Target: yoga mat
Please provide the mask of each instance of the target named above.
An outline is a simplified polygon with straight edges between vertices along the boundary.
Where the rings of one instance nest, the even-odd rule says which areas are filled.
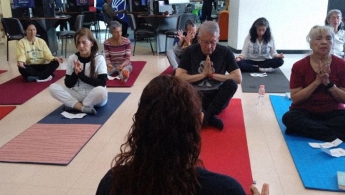
[[[289,81],[282,72],[279,68],[276,68],[274,73],[267,73],[267,77],[252,77],[249,72],[242,72],[242,85],[241,83],[242,88],[242,92],[249,93],[258,93],[259,86],[262,84],[265,85],[265,92],[268,93],[283,93],[288,92],[290,91],[289,86]]]
[[[66,71],[64,70],[56,70],[54,74],[55,74],[55,76],[51,81],[38,83],[39,82],[27,82],[22,76],[18,76],[0,85],[0,92],[1,96],[0,101],[0,105],[19,105],[24,103],[40,92],[46,88],[51,84],[55,82],[64,76]]]
[[[6,72],[8,70],[0,70],[0,74]]]
[[[12,111],[17,107],[15,106],[0,106],[0,120],[1,120]]]
[[[159,75],[173,75],[174,71],[172,67],[173,66],[170,66]]]
[[[122,103],[129,95],[131,93],[108,93],[108,101],[106,105],[102,107],[96,108],[95,108],[97,112],[97,115],[87,115],[83,118],[79,119],[69,119],[62,116],[61,114],[63,111],[63,105],[58,108],[45,117],[37,123],[52,124],[104,124],[108,119]]]
[[[201,132],[202,142],[201,152],[200,157],[204,164],[205,168],[211,171],[227,175],[232,177],[238,180],[244,189],[249,195],[249,188],[253,181],[252,176],[248,149],[247,144],[245,128],[242,107],[241,100],[236,98],[231,100],[229,106],[219,115],[219,118],[223,119],[224,125],[224,129],[220,131],[212,127],[204,127]]]
[[[289,106],[291,105],[291,100],[290,100],[284,96],[270,95],[270,100],[272,105],[278,122],[284,138],[288,147],[293,160],[305,188],[319,190],[335,191],[339,191],[337,183],[337,171],[345,171],[345,157],[340,157],[338,158],[332,157],[318,149],[311,148],[307,143],[312,142],[324,143],[317,140],[296,136],[285,135],[286,126],[282,122],[282,117],[285,112],[289,110]],[[343,143],[338,147],[345,149],[345,144]]]
[[[3,162],[29,163],[40,164],[63,165],[68,165],[82,148],[88,142],[101,126],[102,125],[78,124],[35,124],[23,132],[0,148],[0,161]]]
[[[60,115],[62,108],[58,112],[54,111],[38,123],[33,125],[0,148],[0,162],[9,162],[26,163],[60,165],[68,165],[84,146],[116,110],[127,97],[130,93],[109,93],[109,97],[107,105],[98,110],[99,111],[97,115],[88,115],[81,119],[62,119]]]
[[[109,87],[130,87],[134,85],[134,83],[142,70],[144,67],[146,63],[146,61],[131,61],[131,62],[133,69],[126,83],[121,83],[121,81],[119,80],[113,79],[115,80],[107,80],[107,82],[106,86]],[[117,75],[112,75],[115,76]]]

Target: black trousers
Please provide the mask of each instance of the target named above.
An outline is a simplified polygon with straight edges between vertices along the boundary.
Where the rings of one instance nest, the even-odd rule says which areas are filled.
[[[275,58],[271,59],[267,59],[263,61],[244,60],[241,60],[237,62],[238,66],[240,67],[241,71],[246,72],[258,72],[259,70],[259,68],[277,68],[283,65],[284,61],[283,59],[279,58]],[[254,66],[254,65],[258,65],[259,66]]]
[[[202,14],[200,19],[201,21],[202,22],[206,20],[212,20],[211,16],[213,5],[212,6],[213,2],[214,1],[204,1],[202,5],[202,11],[201,15]]]
[[[237,84],[234,80],[230,79],[225,81],[224,81],[222,85],[217,89],[219,90],[205,91],[201,91],[202,97],[202,106],[204,111],[205,117],[206,119],[218,114],[222,113],[220,112],[227,107],[231,99],[237,90],[238,86]]]
[[[332,141],[337,138],[342,139],[340,140],[345,140],[345,110],[335,110],[331,112],[319,114],[309,112],[303,109],[292,109],[283,115],[282,121],[287,128],[285,133],[291,135],[296,135],[324,141]]]
[[[51,75],[53,76],[54,71],[59,67],[59,62],[54,60],[48,64],[30,65],[25,65],[25,68],[20,68],[19,66],[19,71],[22,76],[26,79],[29,76],[34,76],[39,78],[40,79],[45,79]]]

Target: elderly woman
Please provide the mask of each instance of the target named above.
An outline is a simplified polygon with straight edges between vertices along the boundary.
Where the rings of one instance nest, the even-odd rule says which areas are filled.
[[[178,30],[178,36],[177,34],[178,42],[176,45],[174,45],[172,50],[168,50],[167,53],[167,57],[170,63],[174,70],[178,67],[181,57],[185,49],[192,44],[197,43],[197,37],[196,39],[197,30],[196,23],[190,20],[187,20],[185,26],[185,32],[182,31],[184,30]]]
[[[126,82],[129,77],[129,76],[132,71],[132,66],[130,62],[131,48],[130,44],[130,40],[127,38],[122,36],[122,26],[119,22],[115,21],[111,21],[110,24],[109,30],[112,35],[112,37],[108,39],[104,42],[104,55],[106,60],[108,71],[108,75],[111,75],[115,73],[118,73],[120,78],[122,82]]]
[[[290,83],[290,88],[292,103],[289,111],[284,114],[283,118],[283,122],[287,128],[285,134],[294,135],[302,136],[325,141],[331,141],[337,138],[345,140],[345,110],[344,106],[345,98],[345,61],[331,54],[332,47],[334,39],[334,33],[332,28],[327,26],[314,26],[310,31],[307,37],[309,43],[312,50],[312,54],[295,63],[292,68]]]
[[[341,28],[343,28],[342,15],[341,11],[337,9],[333,9],[328,12],[325,22],[325,24],[331,26],[334,30],[335,34],[333,48],[331,53],[341,58],[344,58],[344,53],[345,35],[345,31]]]
[[[77,110],[89,114],[97,114],[97,113],[94,107],[99,107],[104,106],[107,102],[108,94],[105,86],[107,77],[107,72],[105,60],[103,56],[97,54],[98,50],[98,46],[97,41],[91,31],[87,28],[82,28],[77,30],[74,36],[74,41],[77,48],[78,52],[69,56],[66,70],[65,87],[55,83],[49,86],[49,91],[53,97],[64,104],[66,111]]]
[[[26,36],[18,42],[17,49],[17,63],[18,69],[20,73],[27,81],[32,82],[34,81],[39,82],[44,82],[49,81],[53,78],[55,70],[59,67],[59,63],[63,63],[63,59],[59,57],[54,57],[48,47],[46,43],[43,39],[36,37],[37,31],[36,27],[34,23],[28,22],[25,26],[25,30]]]
[[[284,61],[283,60],[284,56],[282,53],[278,54],[276,50],[274,40],[271,31],[269,23],[267,19],[262,17],[257,19],[252,25],[250,29],[249,34],[245,39],[242,51],[240,55],[235,58],[242,72],[274,72],[274,69],[279,67],[283,65]]]
[[[246,194],[241,185],[234,178],[209,171],[202,167],[202,162],[199,158],[201,143],[200,131],[202,124],[203,116],[200,96],[194,87],[187,82],[172,76],[164,75],[157,77],[150,81],[144,89],[140,99],[137,111],[133,117],[133,124],[129,132],[127,140],[121,147],[121,153],[116,156],[113,161],[113,166],[106,174],[100,182],[96,194],[100,195],[178,195],[211,195],[218,194],[244,195]],[[264,183],[261,194],[253,184],[250,189],[252,195],[269,195],[269,185]]]

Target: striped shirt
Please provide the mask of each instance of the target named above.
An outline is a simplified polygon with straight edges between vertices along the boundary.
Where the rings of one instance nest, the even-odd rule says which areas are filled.
[[[104,43],[104,55],[106,60],[106,64],[108,65],[111,64],[116,66],[121,65],[124,61],[128,61],[129,62],[125,65],[129,64],[130,60],[131,50],[130,40],[127,38],[123,38],[123,40],[121,44],[117,46],[112,45],[109,38]]]

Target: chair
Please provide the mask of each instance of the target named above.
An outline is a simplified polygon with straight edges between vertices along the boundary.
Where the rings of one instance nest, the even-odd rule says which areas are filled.
[[[152,45],[151,41],[152,40],[150,39],[155,37],[155,33],[154,29],[140,27],[140,29],[137,25],[135,18],[133,14],[127,14],[131,27],[132,31],[133,29],[134,38],[135,44],[134,42],[133,57],[135,54],[135,49],[137,40],[142,39],[148,39],[149,42],[151,47],[151,52],[152,50],[153,55],[155,55]]]
[[[58,35],[61,40],[62,44],[61,49],[61,56],[63,53],[63,48],[65,44],[65,57],[66,59],[67,47],[67,39],[69,39],[74,38],[75,32],[76,31],[62,31],[64,32],[60,32],[59,35]],[[83,27],[83,25],[84,15],[78,15],[76,19],[75,25],[75,29],[77,30]],[[65,43],[64,45],[64,41],[65,39]]]
[[[108,33],[109,25],[112,20],[112,17],[111,17],[107,14],[105,12],[101,11],[103,18],[104,23],[106,27],[105,32],[106,30],[105,35],[105,39],[109,38],[108,35],[109,37]]]
[[[222,41],[227,41],[228,39],[228,33],[229,17],[229,12],[226,10],[224,10],[219,13],[218,22],[220,29],[220,33],[219,40]]]
[[[96,12],[86,11],[85,11],[80,14],[84,15],[83,26],[84,27],[91,29],[91,26],[94,26],[95,31],[96,35],[96,38],[98,38],[98,32],[99,34],[98,27],[96,19]]]
[[[196,23],[197,16],[195,14],[191,13],[183,13],[185,14],[181,14],[178,18],[177,25],[176,29],[170,30],[165,31],[164,34],[166,35],[165,46],[165,51],[167,51],[167,39],[169,38],[173,38],[174,40],[177,36],[177,31],[182,29],[185,30],[185,26],[187,21],[190,20]]]
[[[10,41],[17,40],[17,41],[25,37],[25,33],[22,25],[18,19],[16,18],[2,18],[1,20],[7,39],[7,45],[6,43],[7,49],[7,61],[9,61],[9,49],[8,42]]]

